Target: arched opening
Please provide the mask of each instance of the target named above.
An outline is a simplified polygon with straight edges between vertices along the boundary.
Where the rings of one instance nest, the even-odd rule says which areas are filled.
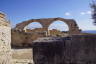
[[[69,28],[67,24],[62,21],[54,21],[53,23],[49,25],[48,30],[49,33],[48,34],[52,36],[63,36],[68,35]]]
[[[43,26],[38,22],[33,22],[29,24],[24,28],[25,32],[38,32],[42,31]]]

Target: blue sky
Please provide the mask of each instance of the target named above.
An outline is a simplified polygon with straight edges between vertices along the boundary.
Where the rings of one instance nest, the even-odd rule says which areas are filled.
[[[0,11],[2,11],[7,14],[9,20],[11,21],[12,25],[13,26],[17,25],[16,24],[26,20],[32,19],[43,18],[49,18],[60,17],[70,19],[75,19],[77,23],[78,24],[80,29],[85,30],[96,30],[96,26],[93,25],[90,12],[91,10],[89,3],[92,1],[90,0],[0,0]],[[56,22],[54,23],[57,28],[59,23],[59,26],[60,24],[59,29],[62,30],[64,26],[62,22]],[[38,24],[34,23],[34,24],[39,26]]]

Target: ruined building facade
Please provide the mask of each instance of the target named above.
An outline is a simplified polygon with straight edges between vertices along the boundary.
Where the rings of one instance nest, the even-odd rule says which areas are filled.
[[[6,18],[5,14],[1,13],[0,14],[0,64],[11,64],[11,28],[10,24],[6,19]]]
[[[49,18],[37,19],[33,19],[19,23],[17,24],[15,28],[16,30],[20,30],[20,31],[24,30],[25,27],[29,24],[33,22],[38,22],[42,25],[44,30],[47,32],[48,32],[48,28],[50,25],[51,24],[55,21],[59,21],[57,20],[62,21],[67,24],[69,28],[69,32],[67,33],[72,34],[79,34],[80,32],[80,30],[75,20],[73,19],[66,19],[58,17],[56,18]]]
[[[32,42],[33,41],[37,39],[38,38],[49,36],[62,36],[60,37],[64,36],[76,34],[80,34],[81,32],[81,31],[78,26],[75,20],[73,19],[66,19],[58,17],[56,18],[49,18],[37,19],[33,19],[21,22],[21,23],[16,24],[16,26],[13,30],[12,28],[12,45],[15,46],[13,45],[18,46],[30,46],[30,45]],[[69,29],[67,33],[64,33],[57,30],[48,30],[48,27],[54,22],[56,21],[61,21],[65,23],[67,24],[65,25],[67,25]],[[42,26],[42,28],[34,29],[33,30],[29,29],[25,29],[25,27],[31,23],[33,22],[37,22],[41,24]]]

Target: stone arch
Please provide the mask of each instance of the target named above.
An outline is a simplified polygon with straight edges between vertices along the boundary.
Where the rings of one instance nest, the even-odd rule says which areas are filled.
[[[60,20],[58,21],[62,21],[68,25],[69,29],[69,34],[76,34],[80,33],[80,30],[75,20],[71,19],[58,18],[54,18],[51,20],[50,18],[50,21],[47,26],[48,27],[54,22]]]
[[[43,28],[43,26],[41,22],[40,23],[38,18],[38,20],[31,19],[33,20],[24,21],[18,24],[17,23],[15,29],[18,30],[23,30],[25,27],[26,26],[33,22],[37,22],[41,24]]]
[[[44,27],[40,24],[42,23],[37,22],[33,22],[24,27],[24,29],[32,29],[30,30],[38,28],[42,28]],[[34,27],[34,25],[35,25],[35,26]],[[37,25],[39,26],[36,26]]]
[[[46,18],[42,19],[34,19],[26,21],[23,22],[16,25],[15,29],[19,30],[23,30],[25,26],[33,22],[39,22],[47,32],[49,25],[55,21],[59,21],[57,20],[62,21],[68,25],[69,29],[69,34],[76,34],[80,33],[80,31],[77,24],[76,25],[76,21],[72,19],[68,19],[60,18]]]

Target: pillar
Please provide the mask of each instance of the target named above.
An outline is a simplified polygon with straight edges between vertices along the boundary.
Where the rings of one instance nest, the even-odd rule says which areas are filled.
[[[50,35],[47,33],[49,33],[48,31],[48,27],[44,27],[44,32],[45,30],[46,36]]]

